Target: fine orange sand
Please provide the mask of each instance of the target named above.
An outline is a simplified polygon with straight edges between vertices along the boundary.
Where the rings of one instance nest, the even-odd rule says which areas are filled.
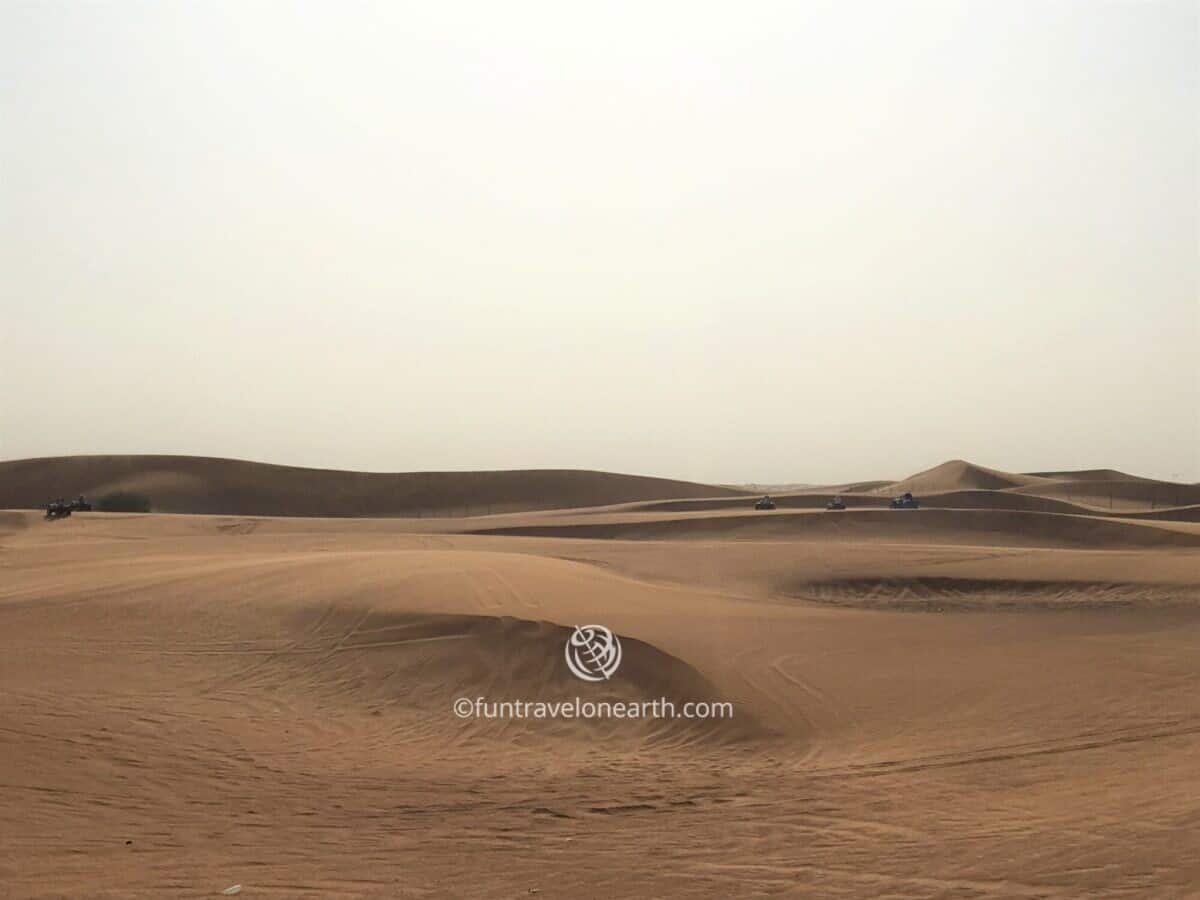
[[[0,897],[211,897],[236,884],[244,897],[516,898],[765,897],[1200,897],[1200,535],[1195,488],[1106,472],[1016,475],[955,462],[896,484],[865,483],[844,512],[823,512],[824,488],[781,497],[776,512],[756,512],[731,492],[657,489],[598,508],[564,483],[507,475],[524,510],[491,515],[385,518],[89,513],[50,523],[30,509],[0,513]],[[454,716],[453,700],[500,699],[728,700],[733,721],[467,721]],[[567,672],[562,645],[573,624],[602,623],[621,635],[626,659],[608,684],[588,685]],[[926,509],[883,509],[893,488],[918,490]],[[263,494],[280,504],[287,493],[265,473]]]

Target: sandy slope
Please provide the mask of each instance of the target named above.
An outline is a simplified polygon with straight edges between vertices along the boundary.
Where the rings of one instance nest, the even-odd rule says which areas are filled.
[[[1092,469],[1088,470],[1069,470],[1026,473],[1031,476],[1056,481],[1149,481],[1153,480],[1112,469]]]
[[[86,514],[48,523],[35,513],[0,512],[0,895],[7,897],[209,897],[238,882],[245,897],[712,897],[1168,897],[1200,895],[1200,532],[1193,523],[981,508],[754,512],[739,508],[683,512],[639,505],[458,519],[348,519]],[[734,721],[466,721],[450,711],[456,697],[557,701],[577,696],[618,700],[722,700],[736,704]],[[623,636],[626,660],[612,682],[589,686],[568,674],[561,653],[570,625],[603,622]]]
[[[1188,485],[1137,479],[1113,480],[1096,480],[1076,479],[1057,482],[1052,484],[1017,488],[1022,493],[1032,493],[1040,496],[1058,498],[1078,504],[1085,504],[1101,509],[1132,511],[1200,504],[1200,485]]]
[[[1200,505],[1175,507],[1146,512],[1146,511],[1127,513],[1121,514],[1131,518],[1166,521],[1200,522]]]
[[[568,538],[643,540],[705,539],[710,540],[770,540],[875,541],[897,543],[972,544],[1016,546],[1117,548],[1132,547],[1200,547],[1200,532],[1188,523],[1010,510],[1009,509],[926,509],[902,511],[879,509],[849,509],[838,514],[815,511],[758,513],[745,509],[723,510],[698,513],[559,515],[552,517],[533,517],[519,524],[499,524],[485,519],[471,529],[479,533]]]

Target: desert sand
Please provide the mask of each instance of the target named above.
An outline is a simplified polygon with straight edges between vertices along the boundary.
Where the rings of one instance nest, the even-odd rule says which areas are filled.
[[[1200,896],[1200,489],[1106,471],[1012,474],[956,461],[905,479],[796,491],[765,513],[734,490],[600,473],[498,473],[368,476],[161,457],[96,457],[0,464],[0,544],[0,895],[7,897],[208,897],[240,884],[240,896],[469,898],[808,897],[1102,898]],[[575,696],[732,702],[733,720],[489,720],[457,718],[455,698],[559,700]],[[597,685],[574,678],[563,660],[565,638],[581,623],[605,624],[621,637],[625,659],[610,681]],[[164,513],[83,513],[51,522],[31,507],[48,498],[140,485]],[[912,489],[924,508],[889,511],[888,496]],[[824,512],[825,500],[846,488],[847,511]]]

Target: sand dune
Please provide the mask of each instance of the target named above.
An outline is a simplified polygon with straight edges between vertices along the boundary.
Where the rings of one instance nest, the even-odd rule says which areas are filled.
[[[1130,518],[1167,521],[1194,522],[1200,522],[1200,505],[1192,505],[1147,511],[1118,513]]]
[[[1009,491],[975,490],[955,490],[921,495],[920,502],[923,507],[932,508],[977,509],[990,509],[1087,515],[1096,515],[1097,509],[1038,494],[1026,494]]]
[[[918,494],[968,489],[1001,490],[1018,487],[1033,487],[1045,481],[1037,476],[1009,473],[991,469],[961,460],[951,460],[892,484],[883,489],[892,494],[907,492]]]
[[[370,712],[388,708],[408,727],[408,740],[424,733],[428,719],[442,719],[456,698],[485,696],[492,702],[564,703],[577,695],[581,684],[562,665],[563,647],[573,629],[547,621],[520,617],[513,614],[537,615],[536,609],[499,608],[499,614],[476,615],[391,611],[376,601],[368,606],[333,602],[302,610],[289,610],[280,620],[277,634],[309,650],[278,653],[268,667],[256,667],[251,677],[261,690],[281,695],[301,684],[306,700],[318,695],[329,703]],[[644,751],[736,742],[767,734],[749,715],[737,720],[659,722],[648,718],[604,722],[576,719],[506,721],[482,718],[465,722],[452,743],[491,747],[495,741],[605,742],[617,749]],[[622,678],[589,688],[589,701],[629,704],[667,698],[677,702],[721,700],[718,690],[693,667],[648,643],[623,635]],[[495,569],[463,555],[458,570],[478,579],[502,578]],[[438,742],[451,736],[435,732],[425,736]]]
[[[1056,481],[1150,481],[1154,480],[1111,469],[1090,469],[1086,470],[1071,470],[1025,473],[1031,476]]]
[[[922,498],[926,505],[936,505],[935,494],[947,499],[960,499],[978,508],[1029,508],[1003,495],[1015,493],[1066,502],[1077,508],[1095,511],[1132,511],[1200,504],[1200,486],[1159,481],[1108,469],[1047,472],[1020,474],[991,469],[960,460],[953,460],[876,490],[880,494],[894,494],[910,491]],[[950,497],[953,492],[973,492],[970,496]],[[1045,511],[1073,511],[1046,505]]]
[[[1174,507],[1200,504],[1200,486],[1154,481],[1143,479],[1113,481],[1073,480],[1015,488],[1016,492],[1056,498],[1101,509],[1150,510],[1154,507]]]
[[[593,506],[656,498],[734,496],[735,490],[666,479],[579,470],[530,470],[483,472],[370,473],[300,468],[226,459],[178,456],[73,456],[0,462],[0,508],[39,508],[54,497],[99,496],[112,491],[133,491],[146,495],[157,512],[257,515],[336,516],[430,516],[475,515],[536,509]]]
[[[335,518],[82,513],[54,523],[33,512],[0,511],[0,848],[4,896],[115,898],[216,895],[236,882],[245,896],[302,898],[467,897],[1157,897],[1195,894],[1200,846],[1193,801],[1200,786],[1200,530],[1184,517],[1080,515],[1076,506],[1008,490],[960,489],[926,497],[948,508],[811,510],[821,497],[796,495],[796,507],[756,514],[744,498],[658,503],[651,496],[607,506],[446,518]],[[733,703],[733,720],[459,719],[451,707],[458,698],[556,703],[574,699]],[[591,685],[568,674],[562,653],[574,624],[607,624],[621,637],[625,661],[610,681]]]

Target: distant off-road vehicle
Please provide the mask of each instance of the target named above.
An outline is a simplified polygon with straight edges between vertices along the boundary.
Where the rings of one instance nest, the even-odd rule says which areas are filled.
[[[913,496],[911,492],[905,492],[902,496],[894,498],[890,502],[890,508],[895,509],[915,509],[919,508],[919,503]]]
[[[846,505],[842,497],[839,496],[834,498],[826,504],[826,510],[846,510]]]
[[[754,503],[755,510],[774,510],[777,506],[769,496],[765,495]]]
[[[92,505],[83,495],[79,495],[75,500],[70,501],[60,498],[49,503],[46,508],[45,519],[56,519],[68,517],[75,511],[88,512],[92,511]]]

